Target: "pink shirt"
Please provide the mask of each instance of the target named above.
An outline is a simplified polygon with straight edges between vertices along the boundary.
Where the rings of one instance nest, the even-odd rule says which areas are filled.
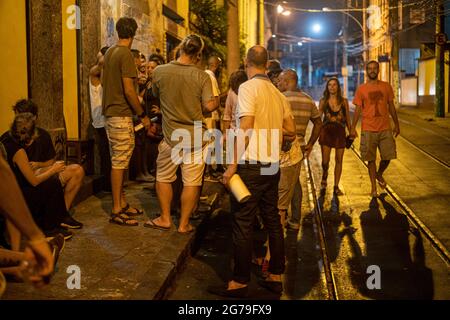
[[[235,92],[231,89],[229,89],[227,97],[223,116],[223,120],[226,121],[230,121],[230,128],[235,130],[236,126],[236,108],[238,100],[238,97]]]

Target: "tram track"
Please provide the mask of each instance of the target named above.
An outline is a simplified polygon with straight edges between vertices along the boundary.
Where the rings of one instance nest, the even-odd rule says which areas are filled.
[[[446,264],[450,268],[450,252],[434,233],[432,232],[418,216],[401,198],[392,188],[388,183],[385,189],[385,191],[397,205],[401,208],[403,212],[406,216],[411,224],[416,228],[424,235],[438,255]],[[353,145],[351,149],[357,158],[367,167],[367,165],[362,159],[360,154]],[[426,152],[423,152],[427,155],[432,159],[437,161],[445,167],[445,164],[437,159]],[[408,141],[410,144],[412,143]]]
[[[327,221],[325,217],[319,200],[313,173],[311,169],[311,162],[306,158],[304,162],[306,173],[309,206],[313,213],[314,217],[315,232],[321,257],[319,263],[319,268],[323,270],[326,287],[329,300],[340,300],[336,279],[337,271],[333,269],[330,253],[327,243],[326,225]],[[420,232],[429,243],[432,248],[447,267],[450,267],[450,252],[432,231],[419,217],[401,198],[388,183],[385,190],[389,197],[397,204],[401,211],[407,218],[411,226]],[[367,168],[367,164],[362,160],[358,151],[352,146],[351,150],[357,158]],[[426,152],[423,152],[428,156],[447,168],[446,164]]]
[[[319,262],[319,268],[324,270],[326,284],[329,300],[339,300],[339,297],[336,283],[332,267],[328,248],[326,238],[325,226],[322,209],[318,199],[314,181],[314,177],[312,173],[310,162],[306,157],[304,161],[305,164],[307,180],[308,196],[309,205],[312,210],[317,228],[316,233],[318,240],[319,247],[322,259]]]

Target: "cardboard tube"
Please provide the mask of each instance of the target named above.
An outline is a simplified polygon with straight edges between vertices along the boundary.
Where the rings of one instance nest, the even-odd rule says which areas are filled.
[[[250,198],[251,194],[239,175],[235,174],[231,177],[229,184],[230,189],[233,194],[239,203],[243,203],[247,201]]]

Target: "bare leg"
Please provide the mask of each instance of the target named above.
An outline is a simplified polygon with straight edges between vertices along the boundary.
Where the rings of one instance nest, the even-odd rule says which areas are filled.
[[[371,195],[373,196],[377,196],[376,176],[376,162],[374,161],[369,161],[368,164],[368,169],[371,182],[372,189],[371,190]]]
[[[321,147],[322,153],[322,166],[323,172],[322,177],[322,181],[321,185],[324,186],[326,186],[328,176],[328,172],[330,159],[331,148],[327,146],[322,145]]]
[[[113,205],[112,212],[114,213],[118,213],[120,212],[122,208],[121,203],[124,199],[123,200],[124,196],[122,192],[123,176],[125,170],[123,169],[113,169],[115,168],[111,169],[111,183],[112,191]]]
[[[336,149],[335,152],[335,165],[334,182],[334,186],[337,187],[339,186],[339,182],[341,177],[342,171],[343,161],[343,157],[345,149],[343,148],[341,149]]]
[[[182,191],[181,198],[181,215],[180,222],[178,230],[180,232],[186,232],[191,231],[193,227],[189,223],[189,219],[194,209],[198,202],[201,190],[201,186],[184,186]]]
[[[388,167],[390,163],[390,160],[381,160],[379,166],[379,168],[377,174],[377,178],[383,183],[385,182],[383,178],[383,174]]]
[[[161,216],[153,220],[153,223],[159,226],[166,227],[170,227],[172,223],[170,212],[172,199],[173,197],[173,193],[172,184],[159,182],[157,180],[156,185],[156,190],[161,211]]]
[[[64,197],[67,211],[69,210],[82,184],[84,176],[85,175],[84,170],[80,165],[75,164],[67,166],[65,170],[60,174],[62,179],[66,184],[64,190]]]
[[[21,232],[8,220],[6,220],[6,225],[10,239],[11,249],[13,251],[20,251],[21,236]]]

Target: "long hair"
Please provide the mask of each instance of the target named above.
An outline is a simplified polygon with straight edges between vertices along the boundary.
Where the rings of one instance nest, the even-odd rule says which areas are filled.
[[[338,87],[337,94],[337,100],[339,104],[343,103],[344,99],[342,95],[341,85],[340,84],[338,79],[334,77],[332,77],[327,81],[323,95],[325,102],[328,102],[330,97],[330,93],[328,89],[328,86],[331,81],[336,81]]]

